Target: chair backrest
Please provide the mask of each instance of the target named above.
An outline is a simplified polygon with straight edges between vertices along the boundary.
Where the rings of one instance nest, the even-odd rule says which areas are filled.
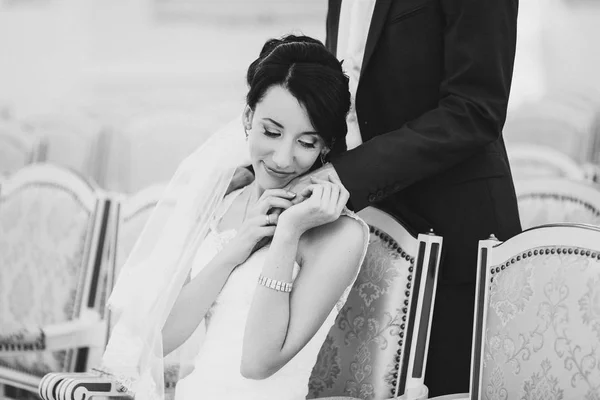
[[[565,179],[558,179],[547,178],[545,179],[538,179],[516,180],[515,185],[521,222],[524,229],[549,223],[561,222],[584,223],[600,225],[600,191],[597,186],[589,182],[581,181],[573,181]]]
[[[166,188],[166,184],[155,184],[121,200],[117,220],[116,250],[113,277],[110,281],[112,287],[134,246],[146,223],[161,198]],[[165,389],[167,397],[174,395],[175,386],[179,376],[179,355],[175,352],[165,357]],[[113,327],[114,321],[109,317],[109,330]],[[107,298],[110,293],[106,293]]]
[[[598,132],[598,109],[591,105],[568,97],[547,96],[533,103],[524,104],[509,114],[504,129],[505,140],[509,145],[517,143],[531,143],[551,147],[567,155],[574,160],[581,163],[591,161],[591,151],[593,147],[594,139]]]
[[[26,165],[35,162],[40,161],[40,157],[43,157],[43,150],[44,142],[40,138],[25,131],[15,123],[8,123],[4,122],[0,124],[0,175],[10,175]]]
[[[479,246],[478,271],[472,358],[471,400],[480,400],[493,398],[512,399],[588,399],[597,398],[600,385],[600,372],[597,352],[600,345],[600,229],[589,225],[556,224],[530,229],[502,243],[494,239],[481,241]]]
[[[167,181],[171,178],[179,164],[198,147],[202,144],[211,132],[207,132],[206,121],[193,115],[178,113],[163,113],[150,116],[136,118],[120,130],[115,132],[111,145],[108,178],[108,184],[111,189],[127,193],[134,193],[148,186]]]
[[[553,148],[547,146],[522,143],[508,147],[508,152],[512,173],[515,179],[548,178],[563,178],[575,180],[579,180],[584,179],[585,171],[573,160],[565,154]]]
[[[47,164],[34,164],[21,169],[4,182],[0,196],[0,336],[12,334],[23,330],[66,322],[77,318],[88,309],[97,311],[99,304],[99,291],[102,262],[102,249],[110,201],[93,185],[70,170]],[[32,352],[16,356],[0,356],[0,381],[11,385],[28,389],[36,388],[40,377],[49,372],[85,370],[88,359],[88,349],[71,349],[57,352]]]
[[[40,115],[28,117],[25,124],[45,141],[43,160],[58,165],[73,169],[88,179],[92,179],[97,183],[102,185],[105,172],[106,154],[107,146],[104,142],[105,131],[101,125],[89,119],[72,115],[55,114],[57,115]]]
[[[132,250],[148,219],[161,198],[166,187],[166,184],[156,184],[141,190],[134,194],[123,199],[121,203],[118,221],[118,234],[116,260],[116,278]]]
[[[388,213],[369,207],[358,214],[370,225],[371,234],[368,251],[358,277],[346,302],[321,349],[309,382],[309,398],[332,396],[351,396],[366,399],[385,399],[402,395],[408,388],[417,387],[423,383],[430,328],[441,248],[441,238],[434,235],[419,235],[418,240]]]

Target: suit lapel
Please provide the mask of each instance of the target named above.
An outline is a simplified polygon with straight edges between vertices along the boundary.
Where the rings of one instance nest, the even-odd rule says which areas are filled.
[[[375,47],[383,29],[388,12],[392,2],[392,0],[377,0],[374,8],[366,43],[364,56],[361,68],[361,77],[366,68],[374,51]]]

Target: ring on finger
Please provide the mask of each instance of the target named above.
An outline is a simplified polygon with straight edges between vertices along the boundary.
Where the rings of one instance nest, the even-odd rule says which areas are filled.
[[[267,225],[271,225],[274,223],[271,221],[271,217],[272,215],[270,214],[268,214],[264,217],[266,217],[266,223]]]

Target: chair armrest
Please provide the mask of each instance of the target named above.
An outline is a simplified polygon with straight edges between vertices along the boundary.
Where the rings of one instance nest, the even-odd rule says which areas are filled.
[[[96,396],[104,397],[113,399],[116,398],[133,400],[132,396],[124,392],[120,384],[105,377],[87,373],[50,373],[45,376],[40,383],[38,392],[41,398],[45,400],[85,400],[91,397]]]
[[[431,400],[470,400],[470,397],[469,393],[459,393],[461,394],[456,394],[444,395],[432,398],[429,399]]]
[[[107,331],[107,326],[98,313],[94,311],[87,310],[82,312],[80,318],[66,322],[47,326],[41,329],[25,329],[6,335],[0,335],[0,354],[4,355],[18,355],[24,352],[50,351],[81,347],[104,347]]]

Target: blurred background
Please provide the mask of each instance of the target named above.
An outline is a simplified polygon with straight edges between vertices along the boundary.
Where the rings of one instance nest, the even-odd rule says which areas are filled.
[[[97,364],[104,346],[110,323],[104,304],[111,287],[148,217],[179,162],[220,126],[240,116],[244,105],[246,68],[257,56],[266,39],[289,33],[301,33],[324,40],[327,0],[0,0],[0,399],[33,399],[42,375],[54,371],[86,371]],[[516,185],[523,228],[550,222],[582,222],[600,225],[600,46],[600,2],[596,0],[520,0],[517,52],[509,111],[504,133]]]
[[[187,146],[194,145],[219,126],[240,114],[246,89],[244,80],[246,67],[255,58],[266,39],[291,32],[302,33],[325,40],[326,0],[226,0],[0,0],[0,119],[13,122],[41,135],[45,154],[34,156],[40,159],[67,164],[78,170],[92,173],[94,179],[104,188],[129,192],[145,187],[150,181],[134,176],[136,171],[114,170],[116,163],[129,170],[126,153],[140,151],[147,153],[153,146],[133,136],[146,135],[146,131],[165,129],[174,121],[185,126],[177,129],[195,135],[191,139],[184,133],[179,134]],[[598,37],[600,8],[594,1],[576,0],[522,0],[520,6],[518,48],[510,107],[511,112],[549,95],[595,97],[600,90],[600,81],[597,77],[600,57],[594,38]],[[58,159],[75,156],[44,134],[51,124],[55,130],[88,131],[86,139],[92,141],[97,148],[78,160]],[[173,166],[165,166],[166,173],[155,177],[163,181],[172,171]],[[84,147],[82,135],[74,140]],[[13,167],[0,165],[4,172]]]

